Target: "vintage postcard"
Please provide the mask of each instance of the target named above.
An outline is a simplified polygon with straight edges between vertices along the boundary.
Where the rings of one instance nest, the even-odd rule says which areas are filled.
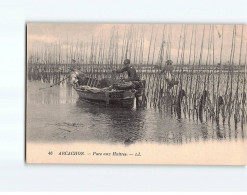
[[[61,23],[28,23],[26,31],[27,35],[26,68],[26,163],[122,164],[169,164],[192,165],[247,165],[247,136],[246,73],[247,29],[245,25],[175,24],[115,24]]]

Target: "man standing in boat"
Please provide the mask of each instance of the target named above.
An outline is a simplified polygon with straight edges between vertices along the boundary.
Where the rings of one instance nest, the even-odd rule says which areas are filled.
[[[113,73],[120,73],[127,72],[128,74],[128,78],[124,80],[127,81],[140,81],[140,79],[137,74],[136,69],[130,64],[130,60],[129,59],[125,59],[124,62],[125,67],[119,70],[113,71]]]
[[[113,73],[120,73],[127,72],[128,74],[128,78],[123,81],[131,81],[134,85],[135,89],[137,89],[137,91],[135,95],[136,97],[136,103],[137,107],[141,107],[143,100],[142,102],[143,90],[142,88],[144,87],[143,84],[140,79],[137,73],[135,68],[130,64],[130,60],[129,59],[125,59],[124,62],[124,68],[121,69],[116,71],[113,71]]]

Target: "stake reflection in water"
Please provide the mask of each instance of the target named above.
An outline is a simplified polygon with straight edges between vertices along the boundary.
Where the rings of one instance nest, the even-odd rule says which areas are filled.
[[[137,142],[154,142],[170,144],[180,144],[192,142],[214,140],[231,140],[239,139],[241,140],[245,138],[246,130],[239,125],[235,128],[231,123],[223,124],[219,122],[206,121],[202,122],[187,118],[178,119],[176,115],[156,107],[148,107],[139,109],[133,108],[133,110],[117,108],[106,108],[105,105],[95,105],[79,100],[77,95],[73,89],[64,83],[59,86],[45,90],[37,90],[37,86],[41,87],[47,84],[39,81],[29,81],[28,84],[29,89],[28,94],[28,109],[30,110],[28,128],[33,130],[26,133],[30,141],[52,142],[77,141],[91,141],[107,143],[121,143],[126,145],[133,144]]]
[[[49,44],[40,41],[35,44],[30,38],[27,59],[27,77],[30,82],[43,85],[56,83],[66,78],[69,68],[73,67],[91,78],[99,80],[103,79],[116,80],[126,75],[113,75],[112,71],[121,68],[124,59],[129,58],[142,79],[146,81],[142,107],[140,110],[131,110],[129,115],[136,119],[138,125],[143,120],[138,118],[140,112],[140,116],[148,117],[143,126],[135,127],[143,130],[133,133],[138,135],[134,138],[124,137],[124,142],[129,143],[139,140],[145,140],[148,134],[147,140],[161,140],[168,143],[181,143],[200,140],[244,138],[246,126],[246,59],[247,48],[246,37],[246,30],[243,25],[150,25],[146,24],[120,25],[115,24],[106,34],[103,29],[90,33],[90,39],[85,35],[80,35],[76,41],[62,38]],[[53,94],[52,90],[34,92],[36,104],[40,96],[45,104],[53,104],[55,100],[59,104],[76,104],[79,110],[80,104],[74,102],[78,98],[64,80],[60,85],[60,92]],[[110,113],[120,114],[118,109],[113,110],[102,108],[101,113],[109,119]],[[52,30],[66,27],[66,24],[57,24]],[[151,115],[156,123],[148,126]],[[124,121],[124,119],[116,118],[114,114],[112,121]],[[180,129],[181,131],[174,130],[166,124],[174,125],[174,129]],[[187,124],[190,128],[198,130],[186,130]],[[158,135],[162,137],[155,139],[152,135]],[[110,122],[111,130],[116,128]],[[32,34],[32,28],[28,29],[28,33]],[[130,130],[134,126],[130,121]],[[89,27],[100,27],[93,24]],[[101,109],[95,105],[94,109]],[[46,24],[40,26],[47,28]],[[79,23],[73,27],[78,28]],[[123,122],[123,126],[128,125]],[[81,110],[86,107],[85,104]]]

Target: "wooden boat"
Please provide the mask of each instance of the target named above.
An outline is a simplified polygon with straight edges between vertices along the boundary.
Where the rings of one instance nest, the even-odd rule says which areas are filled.
[[[85,77],[83,74],[81,75],[74,71],[72,71],[71,74],[71,83],[79,96],[80,99],[83,100],[95,103],[107,105],[117,107],[115,106],[126,108],[131,108],[133,107],[135,98],[139,99],[140,96],[142,96],[144,88],[145,88],[145,81],[121,82],[114,83],[111,85],[108,84],[104,85],[105,81],[108,81],[103,79],[99,81],[95,78]]]
[[[83,100],[88,101],[93,103],[104,104],[108,106],[120,107],[127,108],[132,108],[134,104],[134,102],[136,90],[117,90],[106,88],[101,89],[99,88],[83,85],[85,86],[73,86],[79,96],[80,99]]]

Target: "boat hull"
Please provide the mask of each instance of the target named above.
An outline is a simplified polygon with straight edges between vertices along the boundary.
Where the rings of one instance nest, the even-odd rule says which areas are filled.
[[[102,91],[95,93],[91,91],[78,88],[74,88],[79,96],[79,97],[81,100],[85,100],[90,102],[100,104],[104,104],[108,106],[119,107],[128,108],[132,108],[134,104],[135,94],[136,93],[129,90],[125,90],[109,91]]]

